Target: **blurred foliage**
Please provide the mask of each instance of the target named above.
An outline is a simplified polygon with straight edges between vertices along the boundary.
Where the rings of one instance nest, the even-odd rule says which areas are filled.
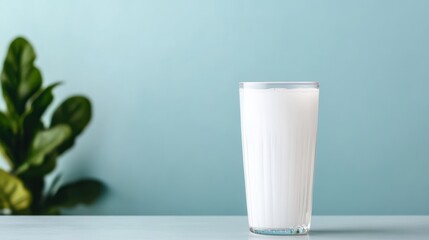
[[[42,76],[40,71],[34,64],[36,57],[34,49],[26,39],[18,37],[10,45],[5,59],[0,77],[3,95],[6,105],[6,112],[0,111],[0,152],[4,159],[10,167],[10,171],[0,170],[0,213],[7,214],[59,214],[62,208],[74,207],[79,204],[91,204],[100,196],[104,188],[102,183],[94,179],[84,179],[57,187],[60,180],[58,175],[49,187],[45,186],[45,177],[55,169],[58,157],[73,146],[77,138],[90,122],[92,110],[90,100],[83,96],[73,96],[67,99],[57,107],[53,114],[49,126],[44,125],[42,117],[54,99],[53,90],[61,83],[55,83],[45,87],[42,86]]]

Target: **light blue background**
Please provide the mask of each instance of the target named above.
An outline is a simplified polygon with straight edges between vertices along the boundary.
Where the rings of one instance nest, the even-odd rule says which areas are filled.
[[[74,149],[60,160],[64,182],[84,176],[95,176],[106,182],[110,190],[104,199],[94,206],[78,208],[69,212],[83,214],[246,214],[239,117],[238,81],[292,81],[315,80],[321,83],[320,112],[314,195],[314,214],[429,214],[429,1],[366,0],[362,1],[307,1],[303,0],[285,1],[163,1],[53,1],[0,1],[0,55],[3,59],[8,44],[16,35],[24,35],[32,41],[38,53],[38,62],[47,83],[62,79],[67,82],[57,92],[56,104],[68,94],[83,93],[90,96],[95,107],[94,118],[90,127],[80,139]]]

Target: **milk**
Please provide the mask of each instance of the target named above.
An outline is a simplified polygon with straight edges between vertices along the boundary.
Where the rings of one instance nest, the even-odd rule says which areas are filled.
[[[245,176],[248,219],[251,230],[258,233],[279,234],[287,234],[306,233],[310,226],[312,206],[312,191],[318,115],[318,107],[319,91],[318,87],[295,86],[291,88],[286,87],[261,89],[247,88],[240,88],[240,101],[243,159]]]

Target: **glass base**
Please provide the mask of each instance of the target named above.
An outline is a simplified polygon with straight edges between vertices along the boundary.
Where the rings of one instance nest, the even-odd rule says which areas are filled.
[[[303,235],[308,233],[309,231],[309,227],[307,226],[298,226],[300,227],[292,228],[256,228],[250,227],[250,231],[253,233],[257,234],[270,235]]]

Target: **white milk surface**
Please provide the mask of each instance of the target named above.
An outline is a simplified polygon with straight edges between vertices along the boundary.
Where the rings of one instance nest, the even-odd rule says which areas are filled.
[[[246,191],[246,195],[249,225],[254,228],[276,228],[281,229],[299,227],[309,227],[311,219],[313,178],[317,128],[319,89],[313,88],[306,88],[288,89],[282,88],[260,89],[252,89],[240,88],[240,97],[241,125]]]

